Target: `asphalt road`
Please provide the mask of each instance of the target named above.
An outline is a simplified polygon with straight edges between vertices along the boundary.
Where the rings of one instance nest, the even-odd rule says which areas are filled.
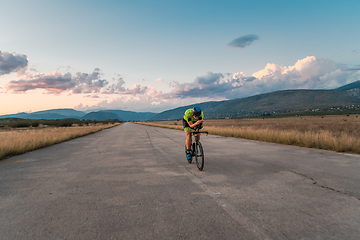
[[[0,239],[360,239],[360,156],[310,149],[215,136],[202,136],[201,141],[205,151],[205,171],[199,172],[194,163],[188,164],[185,157],[184,148],[185,132],[126,123],[119,126],[77,139],[0,161]]]

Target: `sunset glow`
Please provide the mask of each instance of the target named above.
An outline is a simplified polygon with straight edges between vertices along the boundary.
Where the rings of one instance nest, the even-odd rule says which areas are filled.
[[[115,109],[158,112],[197,102],[242,98],[257,94],[286,89],[333,89],[360,79],[360,62],[359,53],[360,32],[356,30],[360,23],[357,11],[360,7],[359,1],[329,2],[326,9],[318,2],[311,1],[293,2],[291,7],[281,1],[244,4],[240,1],[160,2],[139,1],[134,2],[112,1],[102,2],[65,1],[61,4],[49,2],[43,5],[41,1],[28,2],[15,0],[3,5],[0,22],[6,22],[0,34],[0,115],[60,108],[72,108],[84,111],[94,109]],[[82,10],[86,4],[86,12]]]

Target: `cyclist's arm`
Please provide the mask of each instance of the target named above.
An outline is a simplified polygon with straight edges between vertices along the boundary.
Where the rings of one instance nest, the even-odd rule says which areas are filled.
[[[195,127],[197,130],[204,128],[203,127],[203,114],[202,117],[201,115],[195,123],[196,124]]]
[[[203,120],[203,116],[201,116],[200,115],[199,120],[201,120],[200,125],[199,124],[200,129],[203,128],[203,124],[204,124]]]
[[[203,120],[200,120],[194,123],[192,121],[188,121],[188,123],[191,129],[192,128],[193,128],[201,124],[202,124]]]

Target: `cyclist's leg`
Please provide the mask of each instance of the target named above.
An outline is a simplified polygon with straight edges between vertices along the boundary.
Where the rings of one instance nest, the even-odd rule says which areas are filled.
[[[191,149],[191,141],[192,143],[191,137],[191,133],[190,135],[191,129],[187,122],[183,119],[183,123],[184,131],[186,134],[186,140],[185,145],[187,149]]]
[[[186,147],[187,149],[191,149],[192,140],[191,137],[191,133],[190,135],[191,130],[187,130],[189,131],[185,131],[186,135]]]
[[[185,141],[186,149],[186,155],[188,162],[189,163],[193,162],[192,161],[191,144],[191,136],[190,132],[192,131],[186,131],[184,128],[184,130],[186,134],[186,143]]]

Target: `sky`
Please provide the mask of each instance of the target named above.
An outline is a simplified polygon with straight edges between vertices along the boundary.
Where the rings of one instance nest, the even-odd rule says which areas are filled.
[[[63,108],[71,108],[83,111],[106,109],[117,109],[141,112],[158,112],[182,106],[208,101],[215,101],[239,98],[280,90],[293,89],[333,89],[360,79],[360,1],[352,0],[254,1],[172,0],[128,0],[104,0],[100,1],[86,0],[63,0],[59,1],[35,0],[0,0],[0,115]]]

